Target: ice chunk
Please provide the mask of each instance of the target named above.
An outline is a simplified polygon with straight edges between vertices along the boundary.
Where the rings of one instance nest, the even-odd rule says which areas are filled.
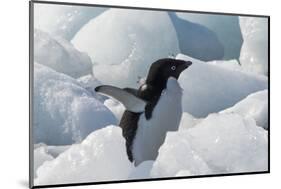
[[[93,69],[95,75],[103,84],[107,84],[115,86],[122,88],[128,87],[137,88],[136,86],[139,86],[138,79],[140,76],[142,71],[142,74],[146,75],[145,70],[141,70],[145,68],[136,69],[135,66],[138,67],[138,66],[132,64],[132,61],[128,60],[126,60],[120,64],[112,65],[105,65],[107,64],[101,65],[103,64],[94,65]],[[147,67],[147,71],[149,68],[149,66],[144,65],[142,66]],[[134,71],[131,70],[135,69],[134,70]]]
[[[92,75],[85,75],[87,76],[83,76],[77,79],[77,80],[81,86],[87,90],[94,96],[97,98],[100,98],[100,95],[97,95],[95,91],[95,89],[96,87],[101,85],[101,82],[98,80]]]
[[[155,162],[151,171],[151,176],[156,178],[159,177],[172,177],[176,175],[180,170],[184,169],[189,171],[191,175],[199,175],[210,174],[211,172],[208,166],[196,152],[191,144],[190,146],[189,138],[181,132],[168,132],[165,142],[159,149],[159,154]]]
[[[217,35],[219,41],[223,46],[224,50],[224,54],[223,59],[226,60],[234,59],[239,60],[241,48],[243,41],[242,35],[240,29],[238,16],[223,15],[209,14],[187,13],[176,13],[179,17],[187,21],[199,24],[206,27],[212,31]]]
[[[132,170],[129,176],[129,179],[145,179],[150,178],[150,172],[152,168],[154,161],[145,161],[143,162],[139,165],[133,169]]]
[[[253,118],[256,122],[257,125],[262,127],[266,129],[268,128],[268,90],[264,90],[251,94],[241,101],[236,104],[232,107],[225,110],[219,113],[236,113],[242,116],[247,118],[249,117]]]
[[[181,54],[176,57],[180,59],[192,61],[193,63],[189,68],[182,73],[179,79],[179,83],[184,90],[183,95],[183,110],[187,112],[196,117],[205,117],[210,113],[217,112],[223,110],[232,106],[250,94],[258,91],[263,90],[268,88],[268,81],[267,77],[260,75],[245,73],[238,71],[234,71],[220,67],[215,65],[207,64],[206,63]]]
[[[236,60],[232,59],[233,60],[224,61],[226,60],[220,60],[210,61],[206,63],[210,64],[223,67],[224,68],[231,70],[246,72],[248,71],[244,70],[242,66],[238,64],[240,63]]]
[[[208,61],[213,60],[222,59],[224,55],[224,48],[220,41],[215,33],[206,27],[202,25],[191,22],[185,19],[182,19],[177,16],[176,13],[169,12],[169,15],[176,30],[180,47],[181,53],[186,54],[193,57],[204,61]]]
[[[127,157],[125,146],[125,141],[122,135],[121,129],[117,126],[112,125],[92,133],[80,144],[73,145],[66,151],[52,161],[47,162],[40,167],[37,172],[38,177],[35,181],[35,185],[54,184],[63,184],[87,182],[110,181],[124,180],[128,178],[133,166]]]
[[[88,91],[81,87],[75,79],[55,71],[45,66],[35,63],[34,66],[34,100],[33,104],[34,110],[33,119],[33,135],[34,143],[42,142],[48,145],[66,145],[81,141],[89,134],[93,131],[110,124],[116,124],[117,121],[113,114],[100,102],[91,95]]]
[[[76,34],[72,41],[75,46],[80,50],[88,53],[95,65],[94,68],[94,75],[103,83],[123,87],[135,86],[138,80],[138,77],[145,77],[149,67],[154,61],[159,59],[179,52],[177,36],[172,23],[167,13],[144,10],[136,10],[118,9],[110,9],[88,23]]]
[[[268,55],[269,57],[268,50],[268,19],[266,18],[248,17],[239,17],[239,21],[244,40],[243,45],[241,50],[240,61],[243,67],[248,70],[253,72],[256,73],[267,75],[268,73]]]
[[[179,130],[192,128],[198,124],[198,123],[202,120],[194,117],[190,114],[186,112],[183,112],[182,115],[180,123]]]
[[[125,110],[125,109],[124,105],[117,101],[113,99],[108,99],[104,101],[104,105],[113,112],[113,113],[118,120],[120,121]]]
[[[34,145],[34,152],[33,156],[34,160],[33,164],[34,172],[34,178],[36,178],[37,177],[36,172],[38,168],[42,165],[43,165],[44,162],[53,160],[55,158],[60,154],[69,148],[69,146],[47,146],[47,145],[43,143],[39,143]]]
[[[49,146],[43,143],[36,143],[38,144],[34,144],[34,150],[41,148],[44,148],[44,151],[47,151],[45,152],[55,158],[60,154],[68,149],[71,145],[61,145],[53,146]]]
[[[53,160],[55,158],[49,154],[45,146],[40,146],[42,147],[39,147],[35,149],[34,150],[34,162],[32,162],[34,167],[34,179],[37,175],[36,174],[36,171],[44,162]]]
[[[40,29],[53,35],[56,35],[64,38],[70,41],[74,35],[78,32],[80,28],[84,25],[91,19],[97,16],[107,9],[100,7],[91,7],[81,6],[59,5],[45,4],[35,3],[34,8],[34,27]]]
[[[251,118],[246,118],[234,113],[223,113],[219,114],[211,114],[207,118],[203,119],[193,127],[189,129],[182,129],[176,132],[169,132],[164,143],[160,148],[158,158],[154,161],[146,161],[135,168],[128,160],[125,147],[125,141],[122,136],[121,129],[117,126],[110,126],[96,131],[91,134],[80,144],[74,144],[67,150],[59,155],[56,159],[44,163],[37,171],[38,176],[35,181],[35,185],[48,184],[56,184],[107,181],[112,180],[156,178],[180,176],[205,175],[227,173],[251,172],[256,171],[266,171],[268,168],[268,150],[267,131],[260,127],[256,126],[255,121]],[[182,124],[189,124],[189,121],[182,120]]]
[[[63,146],[47,146],[47,150],[49,154],[53,156],[55,158],[60,154],[67,150],[71,145],[65,145]]]
[[[237,114],[212,114],[201,122],[197,126],[182,133],[182,137],[185,137],[189,141],[191,146],[215,173],[237,173],[241,172],[264,171],[268,170],[268,142],[267,138],[268,136],[267,131],[260,127],[257,127],[253,119],[249,118],[244,118]]]
[[[92,73],[92,66],[91,59],[84,53],[80,52],[74,48],[71,43],[61,38],[56,37],[55,39],[48,34],[35,28],[34,33],[34,60],[39,63],[47,66],[59,72],[64,73],[75,78]]]
[[[232,59],[234,60],[218,60],[206,62],[206,63],[222,67],[226,69],[237,71],[238,71],[254,75],[259,74],[257,73],[256,73],[252,70],[249,69],[242,65],[236,60]]]
[[[237,114],[232,113],[230,114],[212,114],[204,119],[193,128],[178,131],[173,133],[169,132],[164,143],[159,150],[159,154],[153,165],[151,172],[151,177],[165,177],[199,175],[203,175],[229,173],[252,172],[257,171],[266,171],[268,168],[268,135],[267,131],[260,127],[257,127],[253,119],[249,118],[244,118]],[[185,122],[181,124],[189,124]]]
[[[182,177],[185,176],[183,177],[190,176],[191,176],[191,174],[189,170],[182,170],[180,171],[174,176],[178,177]]]

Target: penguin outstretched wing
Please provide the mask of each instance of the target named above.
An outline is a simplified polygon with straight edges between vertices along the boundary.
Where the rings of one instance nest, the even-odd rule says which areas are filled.
[[[122,90],[124,90],[132,94],[137,97],[138,97],[138,90],[133,88],[125,88]]]
[[[147,102],[137,96],[137,90],[129,88],[122,89],[117,87],[107,85],[103,85],[95,88],[95,91],[104,95],[107,96],[111,97],[117,100],[123,104],[125,106],[126,110],[137,113],[140,113],[145,111],[145,105],[146,107]]]

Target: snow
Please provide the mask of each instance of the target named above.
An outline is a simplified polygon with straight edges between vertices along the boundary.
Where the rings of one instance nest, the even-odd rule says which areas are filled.
[[[91,59],[84,53],[80,52],[74,48],[71,43],[61,38],[52,38],[49,34],[39,30],[35,28],[34,33],[34,60],[39,63],[47,66],[59,72],[64,73],[75,78],[92,73],[92,66]]]
[[[138,76],[143,77],[145,76],[150,65],[155,61],[159,59],[179,52],[177,36],[175,30],[167,13],[163,12],[159,12],[142,10],[110,9],[105,12],[85,25],[75,36],[72,41],[75,47],[81,51],[88,53],[92,60],[94,65],[94,74],[102,83],[123,87],[135,86],[138,80]]]
[[[219,66],[209,64],[184,55],[180,54],[175,58],[179,59],[188,60],[194,63],[180,75],[179,82],[184,91],[183,96],[183,108],[184,112],[187,112],[196,117],[205,117],[209,114],[214,112],[218,112],[222,110],[232,106],[250,94],[258,91],[263,90],[268,88],[268,82],[267,77],[261,75],[245,73],[238,71],[226,69]]]
[[[58,5],[46,4],[34,3],[34,27],[49,33],[53,35],[62,37],[67,40],[71,40],[74,35],[79,31],[81,27],[87,23],[88,21],[97,16],[106,10],[105,8],[97,7],[93,8],[93,7],[78,6],[62,5]]]
[[[93,131],[110,124],[116,124],[117,121],[113,114],[100,102],[92,96],[90,92],[81,87],[78,82],[74,79],[61,73],[56,72],[48,67],[35,63],[34,66],[34,108],[33,121],[34,143],[39,143],[41,142],[50,145],[66,145],[81,141],[89,134]]]
[[[66,151],[52,161],[46,162],[37,170],[38,178],[34,180],[36,185],[56,184],[75,183],[88,182],[107,181],[127,179],[133,166],[126,156],[125,142],[121,130],[118,126],[111,125],[92,133],[80,144],[73,145]]]
[[[268,50],[268,20],[267,18],[239,17],[239,21],[241,30],[243,35],[244,42],[241,50],[240,61],[243,67],[246,69],[255,73],[261,74],[268,75],[268,55],[269,57]]]
[[[222,59],[224,55],[224,48],[219,40],[217,36],[213,31],[202,25],[191,22],[185,19],[182,19],[177,16],[176,13],[168,12],[177,33],[181,53],[186,54],[190,56],[204,61],[208,61],[213,60]]]
[[[268,90],[264,90],[251,94],[241,101],[236,104],[232,107],[222,111],[222,112],[219,113],[236,113],[246,118],[250,117],[254,119],[255,120],[257,125],[262,127],[266,129],[268,128]]]
[[[199,24],[206,27],[212,31],[217,35],[219,41],[223,46],[224,50],[224,54],[223,59],[225,60],[229,60],[234,59],[239,60],[241,48],[243,41],[242,35],[240,29],[238,16],[223,15],[209,14],[187,13],[184,13],[180,12],[182,13],[176,13],[178,17],[179,17],[187,21]]]

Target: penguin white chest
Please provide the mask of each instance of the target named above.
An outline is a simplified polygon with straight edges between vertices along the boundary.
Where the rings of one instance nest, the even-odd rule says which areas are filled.
[[[175,78],[170,77],[167,82],[167,86],[165,90],[163,90],[162,94],[152,112],[152,117],[148,120],[146,119],[144,114],[141,115],[139,120],[136,135],[133,144],[133,148],[132,150],[135,161],[135,165],[137,165],[143,161],[150,160],[155,160],[158,154],[158,150],[163,143],[165,139],[167,131],[174,131],[178,130],[179,125],[182,114],[182,90],[178,82]]]

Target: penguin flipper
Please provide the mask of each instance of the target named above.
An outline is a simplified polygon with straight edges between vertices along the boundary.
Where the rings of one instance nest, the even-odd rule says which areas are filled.
[[[125,106],[126,110],[137,113],[140,113],[145,111],[146,102],[140,98],[135,95],[132,91],[127,91],[128,87],[127,89],[123,89],[116,87],[107,85],[103,85],[95,88],[95,91],[104,95],[107,96],[114,98],[120,102]]]
[[[124,88],[122,89],[132,94],[137,97],[138,90],[133,88]]]

